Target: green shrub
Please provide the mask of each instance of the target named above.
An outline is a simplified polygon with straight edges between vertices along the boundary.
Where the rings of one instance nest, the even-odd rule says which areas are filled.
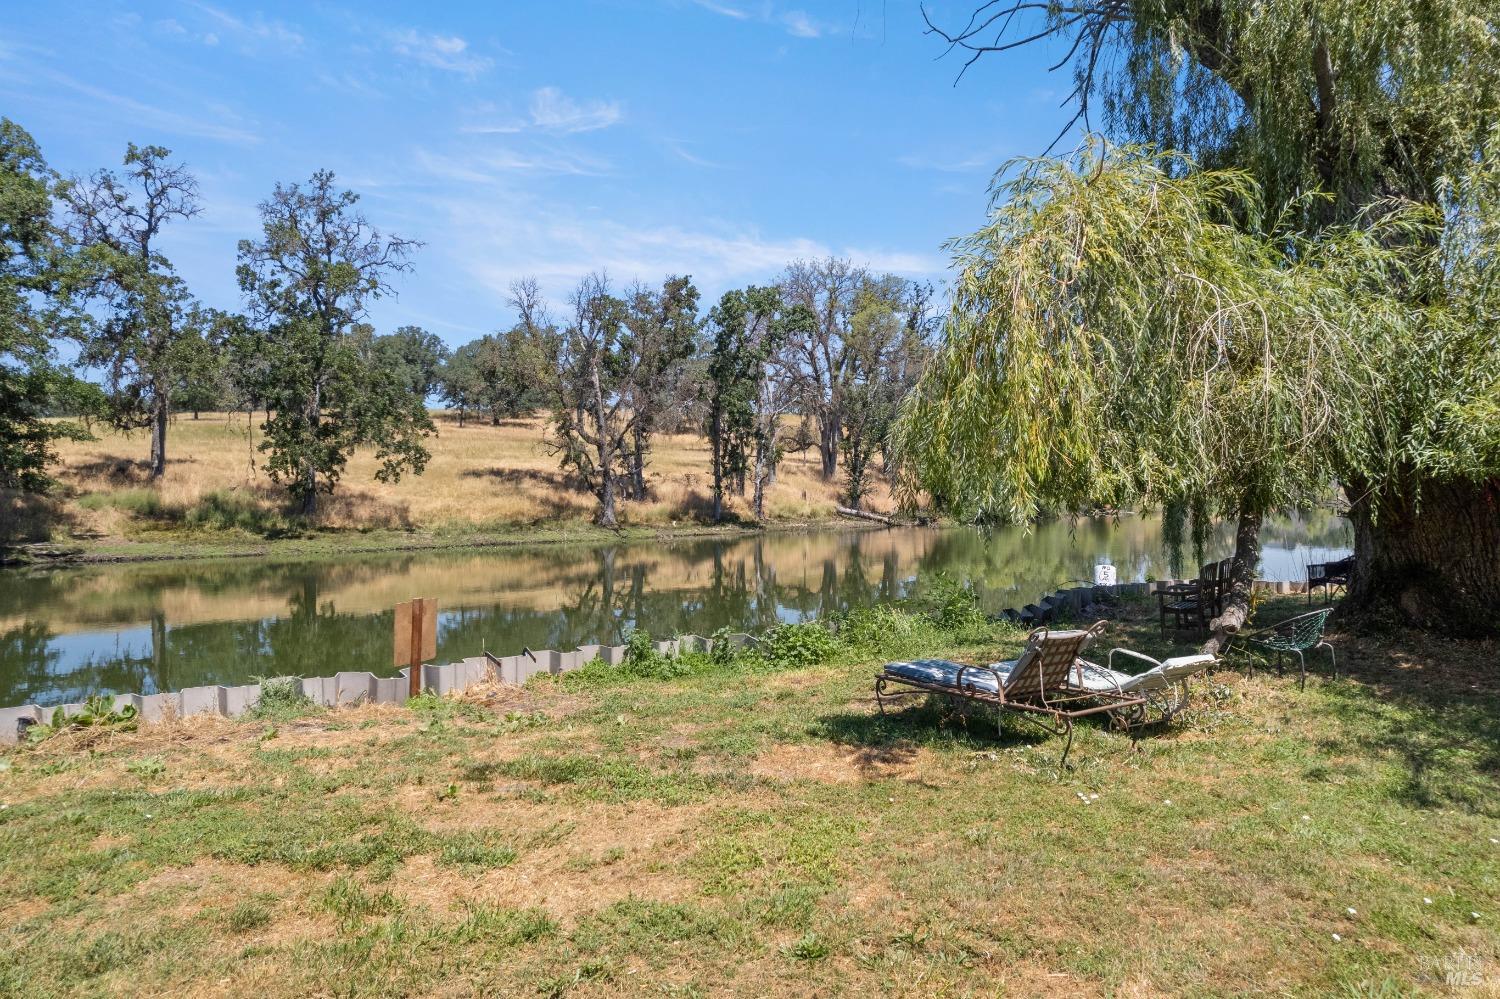
[[[246,901],[238,904],[230,910],[226,918],[226,924],[231,932],[242,933],[266,926],[272,921],[272,914],[264,905],[254,901]]]
[[[790,957],[797,960],[808,961],[821,960],[829,955],[829,946],[814,933],[809,932],[783,950]]]
[[[138,722],[138,709],[128,704],[116,709],[113,697],[98,694],[87,697],[81,711],[69,717],[62,707],[55,708],[48,723],[31,725],[26,732],[26,740],[31,744],[37,743],[59,732],[88,727],[103,727],[133,732]]]
[[[832,633],[821,623],[811,621],[799,623],[780,625],[765,633],[758,644],[758,651],[767,665],[774,669],[793,669],[814,665],[828,659],[838,651],[839,643]]]
[[[130,773],[144,780],[149,780],[163,775],[166,771],[165,761],[159,756],[147,756],[133,761],[127,764],[125,769]]]
[[[876,650],[886,647],[894,639],[906,639],[927,629],[921,618],[900,607],[886,604],[878,604],[868,607],[855,609],[847,613],[839,622],[838,637],[848,646],[866,650]]]
[[[637,628],[627,637],[624,658],[619,668],[630,676],[654,679],[668,679],[685,675],[687,671],[684,664],[671,654],[659,651],[655,646],[649,633],[645,629]]]
[[[322,907],[338,916],[342,928],[347,929],[367,917],[389,915],[401,911],[403,903],[389,890],[376,894],[366,892],[363,886],[355,879],[346,875],[336,878],[324,892],[321,901]]]
[[[517,859],[517,852],[507,845],[493,841],[492,837],[483,832],[467,832],[454,835],[444,841],[437,858],[439,863],[450,866],[498,869],[512,864]]]
[[[729,640],[730,630],[725,626],[714,632],[711,637],[712,645],[707,656],[711,668],[722,671],[728,671],[736,668],[740,663],[745,653],[744,649]]]
[[[978,594],[971,583],[958,581],[944,573],[938,573],[922,586],[920,596],[915,602],[935,624],[947,631],[958,632],[968,632],[988,625],[988,619],[980,605]]]

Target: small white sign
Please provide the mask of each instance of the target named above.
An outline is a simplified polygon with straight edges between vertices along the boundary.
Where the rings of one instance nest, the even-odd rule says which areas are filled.
[[[1100,586],[1111,586],[1116,584],[1116,567],[1111,564],[1099,564],[1094,567],[1094,584]]]

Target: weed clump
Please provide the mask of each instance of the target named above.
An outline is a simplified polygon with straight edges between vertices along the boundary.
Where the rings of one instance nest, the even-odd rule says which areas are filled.
[[[138,723],[138,710],[132,705],[127,704],[116,708],[114,699],[105,695],[95,694],[87,698],[81,711],[69,716],[62,707],[55,708],[48,723],[32,724],[26,731],[25,740],[30,744],[38,743],[60,732],[88,728],[96,728],[121,731],[134,731]]]
[[[203,495],[194,503],[181,510],[181,520],[184,526],[200,530],[237,531],[263,536],[273,536],[286,532],[290,526],[288,520],[281,512],[242,492],[233,490],[214,490]]]
[[[301,677],[292,676],[264,678],[256,678],[262,690],[258,702],[245,714],[252,720],[283,721],[309,714],[316,706],[303,690]]]

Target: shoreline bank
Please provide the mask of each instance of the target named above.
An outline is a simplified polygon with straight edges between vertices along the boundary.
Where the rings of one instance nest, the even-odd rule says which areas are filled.
[[[583,545],[723,538],[734,539],[763,535],[838,530],[855,533],[890,529],[887,525],[832,517],[769,522],[761,525],[742,524],[661,526],[634,525],[612,530],[585,523],[563,523],[548,526],[518,525],[497,529],[420,531],[374,530],[332,530],[304,536],[263,540],[177,537],[145,541],[118,539],[0,545],[0,570],[155,562],[207,561],[264,558],[304,560],[371,554],[564,545]]]

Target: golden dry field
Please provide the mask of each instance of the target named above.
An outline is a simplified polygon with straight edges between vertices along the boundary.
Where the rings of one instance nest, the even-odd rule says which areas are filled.
[[[169,470],[163,483],[151,486],[145,472],[150,440],[145,433],[127,435],[96,427],[96,441],[60,443],[56,476],[63,485],[55,500],[18,509],[13,518],[27,540],[122,539],[188,529],[268,534],[285,519],[286,494],[263,472],[258,415],[204,413],[198,420],[184,414],[174,420],[168,439]],[[437,413],[438,434],[427,442],[432,455],[425,472],[388,485],[374,481],[376,463],[371,451],[361,451],[350,461],[332,499],[325,498],[315,527],[336,530],[492,531],[543,525],[587,523],[594,515],[594,497],[561,471],[547,444],[545,416],[505,421],[498,426],[472,420],[461,427],[451,414]],[[660,435],[647,465],[651,496],[646,502],[622,502],[621,519],[624,525],[659,527],[684,526],[707,522],[712,486],[707,439],[694,435]],[[787,456],[767,497],[767,515],[778,522],[830,518],[843,483],[821,479],[815,450]],[[871,510],[891,508],[888,486],[876,471],[875,491],[864,504]],[[730,518],[749,519],[748,497],[730,496],[727,507]]]

